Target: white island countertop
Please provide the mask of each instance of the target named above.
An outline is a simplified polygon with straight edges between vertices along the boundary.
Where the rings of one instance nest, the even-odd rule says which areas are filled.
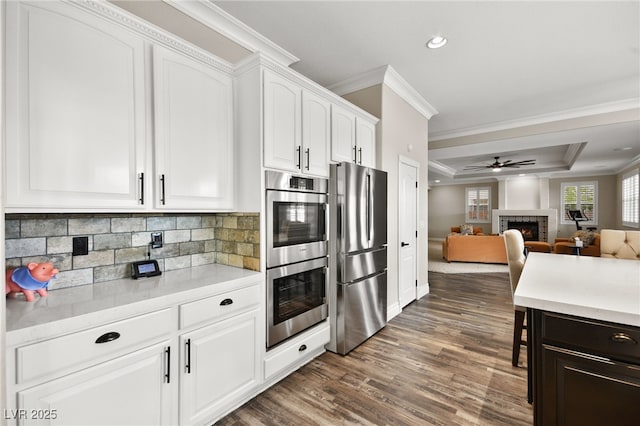
[[[577,256],[532,252],[528,256],[514,296],[515,305],[558,313],[640,327],[640,261],[582,256]]]
[[[142,310],[149,311],[177,305],[183,302],[222,293],[254,284],[262,279],[262,273],[239,268],[216,264],[206,265],[164,272],[160,276],[138,279],[122,279],[49,291],[48,297],[40,298],[37,294],[34,302],[26,302],[22,296],[15,299],[8,298],[6,305],[6,325],[8,346],[58,334],[71,332],[131,315],[136,315]]]

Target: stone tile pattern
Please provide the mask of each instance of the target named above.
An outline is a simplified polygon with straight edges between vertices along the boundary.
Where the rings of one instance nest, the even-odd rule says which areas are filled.
[[[260,218],[258,214],[253,214],[245,213],[241,215],[235,213],[230,214],[217,214],[215,218],[215,230],[216,242],[215,240],[216,263],[228,265],[256,271],[260,271]]]
[[[131,262],[149,258],[157,260],[161,270],[166,271],[213,263],[220,263],[258,271],[260,267],[260,221],[258,213],[239,213],[217,214],[174,215],[116,214],[7,214],[5,218],[5,251],[7,268],[14,268],[33,262],[51,261],[60,271],[57,278],[50,283],[49,290],[131,277]],[[73,238],[77,236],[88,236],[89,253],[83,256],[72,256]],[[158,231],[163,233],[163,248],[150,249],[151,233]]]

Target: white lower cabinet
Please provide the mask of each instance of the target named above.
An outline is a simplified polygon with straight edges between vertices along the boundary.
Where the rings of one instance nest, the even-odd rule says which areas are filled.
[[[180,421],[181,425],[210,424],[212,418],[217,418],[232,407],[237,400],[248,393],[259,384],[259,367],[257,353],[257,343],[258,312],[257,310],[183,334],[180,338],[181,351],[180,406]]]
[[[172,378],[170,372],[170,341],[165,341],[98,365],[22,391],[17,392],[17,411],[5,411],[5,417],[14,418],[21,425],[112,425],[167,425],[174,424],[172,417]]]
[[[290,369],[294,369],[307,362],[320,353],[324,352],[324,346],[330,341],[330,330],[329,321],[328,320],[294,337],[268,352],[265,358],[265,379],[268,380],[286,372]]]
[[[324,345],[330,340],[328,319],[291,338],[266,353],[265,346],[264,280],[262,275],[257,275],[257,280],[231,281],[198,288],[190,297],[179,291],[168,294],[161,290],[163,302],[150,298],[135,308],[131,305],[114,306],[114,310],[89,313],[75,319],[66,317],[24,329],[10,327],[7,333],[6,371],[7,385],[4,420],[9,426],[24,425],[81,426],[104,425],[210,425],[298,368],[324,352]],[[210,271],[228,273],[230,268],[221,266]],[[80,294],[69,288],[66,296],[72,299]],[[50,294],[53,301],[58,294]],[[114,296],[104,295],[107,300]]]

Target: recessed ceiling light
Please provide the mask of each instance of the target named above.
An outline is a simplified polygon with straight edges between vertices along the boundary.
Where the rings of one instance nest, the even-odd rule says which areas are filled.
[[[439,48],[443,46],[447,43],[447,38],[440,36],[436,36],[432,38],[427,42],[426,46],[431,49],[435,49]]]
[[[434,182],[436,183],[440,183],[441,181],[436,179]]]
[[[616,148],[612,150],[614,151],[625,151],[630,150],[633,148],[631,147],[619,147],[621,148]]]
[[[520,176],[518,177],[523,177],[527,175],[523,173],[522,173],[518,175]]]

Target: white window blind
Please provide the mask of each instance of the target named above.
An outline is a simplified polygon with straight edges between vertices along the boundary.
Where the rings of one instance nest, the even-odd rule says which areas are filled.
[[[623,176],[622,183],[622,222],[624,226],[635,227],[640,227],[640,171],[637,170]]]
[[[487,223],[491,221],[491,194],[490,187],[481,187],[477,188],[466,188],[466,222],[472,222]]]
[[[597,225],[597,182],[561,183],[561,191],[563,211],[561,223],[566,224],[574,223],[569,214],[569,210],[579,210],[589,219],[580,223],[587,225]]]

